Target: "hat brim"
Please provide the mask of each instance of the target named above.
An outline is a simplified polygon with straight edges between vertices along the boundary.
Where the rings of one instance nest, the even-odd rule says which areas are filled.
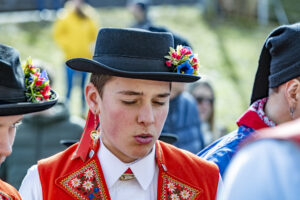
[[[75,70],[86,72],[98,73],[128,78],[142,79],[151,80],[163,81],[172,82],[194,82],[200,79],[200,76],[185,74],[180,74],[173,72],[136,72],[119,70],[108,66],[100,62],[95,61],[93,60],[82,58],[73,58],[75,59],[71,59],[66,62],[67,66]]]
[[[50,108],[56,104],[58,99],[58,97],[57,93],[52,90],[51,91],[52,95],[50,96],[54,96],[54,99],[47,101],[37,103],[27,102],[22,102],[6,104],[0,105],[0,116],[4,116],[19,115],[25,114],[42,111]]]
[[[159,140],[160,140],[167,143],[172,144],[178,141],[178,139],[177,135],[169,133],[163,133],[159,136]]]

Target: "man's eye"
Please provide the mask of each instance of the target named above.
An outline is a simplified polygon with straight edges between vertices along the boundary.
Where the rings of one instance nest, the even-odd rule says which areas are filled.
[[[127,105],[131,105],[136,103],[136,101],[125,101],[123,100],[122,102]]]
[[[20,121],[15,123],[12,125],[12,128],[16,128],[23,123]]]
[[[162,102],[157,101],[153,102],[153,103],[157,105],[162,105],[160,106],[165,105],[165,102]]]

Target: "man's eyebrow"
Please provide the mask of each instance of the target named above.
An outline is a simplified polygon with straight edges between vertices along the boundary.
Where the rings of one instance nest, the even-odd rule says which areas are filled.
[[[144,94],[141,92],[137,92],[129,90],[127,91],[128,90],[124,91],[121,91],[117,92],[117,93],[125,95],[135,95],[140,96]]]
[[[170,96],[170,93],[164,93],[163,94],[159,94],[156,96],[162,98]]]

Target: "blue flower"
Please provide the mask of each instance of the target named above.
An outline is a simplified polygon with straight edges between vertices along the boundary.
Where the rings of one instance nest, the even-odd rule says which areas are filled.
[[[43,83],[44,83],[49,80],[46,70],[43,70],[40,75],[41,78],[43,78]]]
[[[89,197],[89,199],[92,199],[96,197],[92,194],[90,194]]]
[[[99,190],[99,188],[97,187],[96,188],[95,186],[94,191],[96,194]]]
[[[193,74],[194,69],[189,63],[189,61],[186,61],[180,65],[177,66],[177,73],[181,73],[184,72],[184,74]]]

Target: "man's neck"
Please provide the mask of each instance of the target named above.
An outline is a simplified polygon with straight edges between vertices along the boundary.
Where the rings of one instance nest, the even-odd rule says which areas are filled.
[[[277,125],[287,121],[290,121],[288,113],[283,109],[285,109],[285,105],[282,105],[280,101],[278,103],[278,99],[274,98],[270,96],[267,101],[264,109],[265,113],[269,118],[271,120],[277,124]],[[287,107],[286,109],[288,109]]]

